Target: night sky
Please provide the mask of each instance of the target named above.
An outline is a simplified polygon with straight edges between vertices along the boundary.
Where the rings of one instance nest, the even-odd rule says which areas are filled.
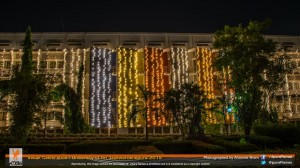
[[[245,25],[251,20],[263,21],[268,18],[272,20],[272,25],[266,34],[289,35],[300,35],[300,6],[296,0],[283,0],[279,1],[263,0],[254,0],[250,1],[242,0],[186,0],[182,1],[168,0],[151,0],[147,1],[137,0],[109,0],[105,1],[101,0],[84,0],[79,2],[78,0],[41,0],[34,2],[11,0],[6,0],[1,6],[1,21],[0,32],[24,32],[27,26],[30,25],[33,32],[167,32],[190,33],[212,33],[217,30],[222,28],[226,25],[235,26],[241,23]]]

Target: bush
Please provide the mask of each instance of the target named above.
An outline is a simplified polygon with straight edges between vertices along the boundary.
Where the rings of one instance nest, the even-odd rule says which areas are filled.
[[[195,153],[204,154],[209,153],[216,154],[221,153],[225,153],[225,149],[223,147],[216,145],[214,145],[200,141],[192,141],[192,147],[193,151],[191,152]]]
[[[139,147],[135,147],[131,149],[129,153],[132,154],[162,154],[164,153],[156,148],[157,147],[151,146],[137,146]]]
[[[155,142],[153,143],[155,147],[163,152],[163,153],[168,154],[178,154],[191,153],[192,149],[192,145],[190,141],[161,141],[159,142]]]
[[[272,126],[255,126],[254,129],[255,134],[258,135],[273,137],[280,139],[285,146],[287,146],[291,147],[295,144],[300,144],[300,128],[299,126],[289,125],[274,125]]]
[[[260,149],[255,145],[253,144],[242,144],[238,142],[230,141],[218,138],[213,138],[205,137],[207,138],[203,139],[205,142],[210,143],[221,146],[225,148],[226,153],[237,153],[249,151],[256,151]]]
[[[146,146],[152,144],[152,142],[150,141],[136,140],[118,140],[110,141],[112,140],[108,140],[106,141],[88,141],[72,144],[67,147],[66,152],[67,153],[76,153],[81,154],[79,153],[90,154],[95,154],[99,153],[104,154],[116,154],[120,153],[123,154],[127,153],[133,148],[139,146]]]
[[[274,149],[279,147],[283,147],[281,146],[283,145],[280,139],[272,137],[256,135],[250,135],[245,137],[247,141],[256,145],[260,148],[263,149]]]

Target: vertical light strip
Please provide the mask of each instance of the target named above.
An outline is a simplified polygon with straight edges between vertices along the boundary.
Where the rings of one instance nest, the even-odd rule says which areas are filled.
[[[91,115],[90,118],[90,122],[91,126],[97,126],[94,124],[96,124],[95,120],[96,116],[95,107],[95,97],[96,91],[95,84],[96,86],[95,78],[96,72],[95,65],[95,61],[96,53],[95,48],[93,48],[91,54],[91,79],[90,77],[91,85],[90,83],[91,88],[90,91],[91,89],[90,102],[91,103],[90,110]]]
[[[127,54],[127,52],[125,48],[123,50],[123,56],[124,58],[123,63],[124,68],[123,72],[124,71],[123,75],[124,83],[124,87],[123,94],[124,98],[123,109],[124,110],[123,113],[123,123],[124,127],[127,127],[127,110],[128,112],[127,108],[128,100],[127,94],[128,84],[128,78],[126,77],[128,72],[128,68],[127,65],[129,61],[128,60],[127,58],[126,60]]]
[[[41,53],[41,49],[38,49],[37,62],[37,73],[39,73],[40,65],[40,59]]]
[[[128,84],[129,90],[128,96],[130,100],[131,98],[132,100],[133,92],[133,68],[134,68],[132,63],[133,59],[133,50],[131,49],[130,48],[128,60],[129,64],[128,70],[129,82],[129,86]],[[131,121],[130,120],[130,125],[128,126],[133,126],[133,122]],[[130,110],[132,106],[131,103],[129,108]]]
[[[188,52],[186,48],[185,49],[184,54],[185,52],[185,58],[184,56],[185,60],[184,63],[185,61],[185,71],[186,69],[185,77],[185,81],[187,84],[189,75],[188,72],[189,72],[188,69],[189,69],[188,62]]]
[[[180,76],[181,72],[181,66],[180,59],[181,61],[180,56],[179,48],[176,48],[176,61],[175,61],[177,64],[177,68],[178,66],[177,71],[177,80],[178,78],[177,83],[177,87],[180,88],[181,86],[181,80]]]
[[[70,72],[71,78],[71,87],[74,88],[74,57],[75,57],[73,49],[71,49],[71,68]]]
[[[107,92],[108,98],[107,97],[108,103],[108,111],[107,116],[108,122],[107,120],[107,125],[110,129],[112,121],[110,120],[112,120],[111,115],[112,117],[112,95],[111,97],[112,93],[112,88],[111,90],[112,84],[111,86],[112,80],[112,73],[111,71],[112,67],[111,69],[112,59],[112,53],[109,49],[108,53],[108,57],[106,65],[107,65],[108,81],[107,88],[108,86],[108,94]]]
[[[172,67],[172,86],[174,90],[176,87],[175,82],[176,84],[176,79],[175,64],[175,52],[173,46],[171,49],[171,53]]]
[[[14,52],[12,48],[11,53],[11,61],[10,74],[10,78],[11,78],[13,74],[12,71],[13,73],[14,59]]]
[[[151,91],[155,93],[155,77],[156,77],[155,72],[155,57],[156,53],[155,53],[156,51],[153,47],[151,50],[151,73],[152,71],[151,76]],[[150,111],[152,121],[151,125],[156,125],[155,115],[152,114],[154,114],[152,110],[151,113]],[[153,99],[155,99],[155,94],[152,97],[151,101],[152,105],[153,107],[154,105]]]
[[[85,99],[84,95],[85,91],[84,93],[85,89],[85,78],[86,66],[85,68],[86,54],[87,50],[85,49],[83,49],[83,63],[84,67],[83,78],[81,82],[82,82],[82,92],[81,90],[82,94],[82,113],[83,117],[85,113]]]
[[[134,69],[133,67],[134,72],[133,70],[134,76],[134,83],[133,81],[134,85],[133,84],[134,92],[134,97],[136,98],[140,97],[138,95],[138,52],[135,52],[134,55],[134,59],[133,57],[134,61]],[[139,117],[137,117],[136,120],[137,124],[139,121]]]
[[[121,88],[123,88],[124,87],[122,83],[123,83],[122,73],[125,73],[123,72],[122,61],[122,52],[121,48],[118,48],[117,52],[117,56],[118,60],[117,58],[118,74],[117,72],[118,76],[117,75],[118,83],[118,95],[117,93],[118,99],[117,98],[118,102],[117,108],[118,114],[118,127],[121,128],[123,127],[122,121],[123,119],[122,111],[123,103],[123,94]]]
[[[145,47],[145,71],[146,71],[145,76],[146,89],[148,90],[150,89],[149,84],[149,78],[150,74],[148,73],[150,73],[149,66],[150,59],[149,58],[149,52],[147,47]],[[145,102],[147,107],[148,107],[147,110],[147,116],[146,118],[148,122],[148,127],[150,124],[150,112],[149,105],[150,107],[149,101],[147,102]]]
[[[164,68],[163,64],[164,66],[163,55],[163,51],[160,52],[159,60],[160,64],[159,66],[160,72],[159,76],[160,74],[160,85],[161,91],[159,97],[163,97],[164,93],[165,93],[165,89],[164,87],[165,83],[164,78]],[[160,121],[159,119],[160,125],[163,125],[163,127],[166,123],[164,114],[163,116],[162,114]],[[160,103],[159,101],[159,107],[162,109],[164,109],[164,103]]]
[[[106,127],[112,127],[112,117],[111,119],[112,111],[112,91],[111,87],[112,79],[111,65],[112,55],[112,51],[107,49],[101,48],[93,48],[91,55],[91,111],[92,116],[90,120],[91,124],[99,128]]]
[[[149,100],[147,103],[147,106],[150,110],[150,104],[151,102],[151,107],[158,108],[159,108],[163,105],[161,103],[154,101],[158,98],[159,98],[163,95],[164,91],[164,85],[165,83],[163,75],[164,75],[163,56],[163,52],[161,49],[155,48],[147,48],[146,46],[145,51],[145,58],[144,63],[145,61],[146,77],[145,75],[146,81],[146,89],[150,91],[155,93]],[[148,110],[148,115],[149,126],[160,126],[165,125],[165,119],[163,115],[158,115],[156,118],[156,111],[154,111]]]
[[[97,102],[96,109],[97,125],[98,129],[101,125],[101,118],[100,120],[101,114],[101,108],[100,110],[102,103],[102,102],[100,98],[100,94],[102,90],[101,83],[101,70],[100,66],[101,58],[101,49],[98,49],[97,59],[96,66],[96,88],[97,86],[96,94],[96,101],[97,99],[96,104]]]
[[[77,49],[76,56],[77,54],[77,58],[75,64],[76,64],[76,68],[75,72],[79,72],[79,70],[81,63],[81,49]],[[76,88],[79,81],[77,79],[75,82],[75,83]]]
[[[63,83],[66,83],[66,75],[65,77],[66,73],[66,61],[67,49],[65,49],[63,50],[64,54],[64,59],[63,72]]]
[[[209,49],[205,48],[201,48],[197,47],[197,70],[198,84],[207,95],[207,96],[209,99],[214,98],[213,73],[212,62],[212,58],[213,52]],[[211,112],[207,115],[209,116],[207,119],[208,122],[213,123],[215,122],[215,114],[214,116]],[[230,73],[230,69],[226,68],[228,69],[223,69],[223,73],[225,82],[227,81],[227,73]],[[227,92],[226,83],[224,86],[224,94],[228,94],[225,92]],[[212,107],[212,104],[208,103],[207,102],[206,107]],[[228,77],[229,82],[230,81],[230,77]]]
[[[104,48],[102,51],[102,58],[101,58],[103,62],[102,67],[101,65],[102,69],[102,90],[103,88],[102,93],[102,98],[101,102],[103,102],[101,108],[102,106],[102,112],[101,110],[102,116],[102,122],[104,125],[107,121],[106,112],[107,114],[106,107],[106,102],[107,104],[106,95],[107,90],[106,81],[107,81],[106,74],[106,68],[107,64],[106,57],[106,51]]]

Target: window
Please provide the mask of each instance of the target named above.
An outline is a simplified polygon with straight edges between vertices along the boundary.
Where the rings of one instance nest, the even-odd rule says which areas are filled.
[[[56,61],[50,61],[50,69],[52,69],[56,68]]]
[[[64,68],[64,62],[62,61],[58,61],[58,68]]]
[[[296,82],[293,83],[293,88],[294,90],[298,90],[298,83]]]
[[[54,120],[54,112],[48,112],[47,115],[47,120]]]
[[[4,112],[0,112],[0,121],[6,121],[6,114],[8,113]]]
[[[11,67],[11,62],[9,61],[5,61],[4,66],[5,69],[10,69]]]
[[[42,69],[46,69],[47,67],[47,62],[45,61],[41,61],[40,64],[40,68]]]

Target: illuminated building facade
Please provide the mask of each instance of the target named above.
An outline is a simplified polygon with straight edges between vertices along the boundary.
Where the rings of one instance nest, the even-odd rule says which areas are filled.
[[[33,60],[37,73],[45,72],[56,79],[52,86],[64,82],[76,89],[78,82],[77,78],[80,65],[84,62],[85,68],[82,93],[83,109],[83,116],[90,125],[102,129],[102,132],[106,132],[108,128],[118,128],[123,133],[131,133],[129,127],[143,127],[144,119],[141,115],[137,117],[136,124],[128,122],[129,102],[134,99],[142,100],[138,86],[143,85],[146,89],[155,93],[152,99],[146,102],[147,106],[159,108],[164,105],[153,100],[163,95],[163,93],[171,88],[179,88],[181,84],[188,82],[195,82],[205,91],[209,98],[213,98],[226,94],[229,102],[233,94],[232,88],[226,88],[226,80],[230,80],[230,68],[224,68],[223,72],[215,72],[212,67],[212,62],[217,53],[211,47],[214,34],[154,33],[32,33],[33,45]],[[299,101],[300,89],[300,54],[297,50],[300,46],[299,37],[283,36],[265,36],[279,43],[279,48],[287,48],[296,67],[292,74],[286,74],[286,86],[279,90],[275,98],[270,99],[270,104],[278,109],[280,119],[299,122],[300,118],[300,105]],[[13,66],[20,64],[22,53],[22,44],[25,33],[1,33],[0,38],[0,80],[10,80]],[[64,101],[52,102],[47,110],[47,119],[46,126],[52,128],[64,128],[60,122],[64,115]],[[147,114],[148,122],[153,132],[170,132],[168,120],[161,113],[157,118],[154,111],[149,110]],[[10,115],[3,107],[0,112],[0,127],[5,130],[10,124]],[[210,123],[219,123],[214,114],[209,114],[206,120]],[[11,103],[11,97],[5,97],[1,105]],[[234,123],[234,118],[228,115],[227,119]]]

